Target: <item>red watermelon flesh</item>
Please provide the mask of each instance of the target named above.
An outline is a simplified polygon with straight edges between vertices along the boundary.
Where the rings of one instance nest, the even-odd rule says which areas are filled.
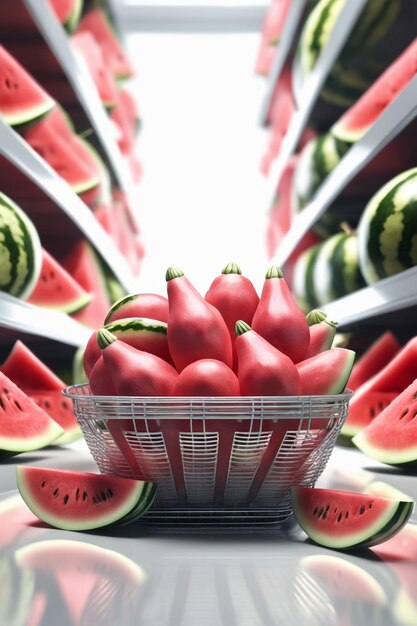
[[[292,198],[292,185],[295,168],[298,160],[298,156],[293,156],[288,162],[283,171],[276,192],[275,201],[270,211],[268,228],[267,233],[267,250],[268,258],[271,259],[274,255],[283,238],[288,231],[291,225],[293,215]]]
[[[255,73],[264,76],[268,76],[271,70],[273,62],[275,57],[276,51],[276,46],[268,45],[265,41],[261,41],[258,51],[256,59],[255,68]]]
[[[0,368],[1,372],[11,380],[51,417],[65,431],[53,442],[60,445],[71,442],[81,437],[81,433],[71,403],[63,397],[62,391],[67,386],[60,378],[53,373],[51,369],[38,358],[22,341],[18,340],[6,360]]]
[[[405,389],[363,429],[353,438],[353,443],[369,456],[383,463],[394,465],[401,465],[413,463],[417,463],[417,378]]]
[[[391,331],[386,331],[374,341],[355,364],[348,382],[349,389],[356,390],[385,366],[396,355],[402,346]]]
[[[80,310],[88,304],[92,299],[92,295],[86,292],[62,266],[55,258],[42,248],[42,263],[40,275],[37,283],[33,291],[27,301],[32,304],[39,306],[70,313]]]
[[[72,317],[86,326],[94,329],[102,326],[105,317],[111,305],[106,287],[105,278],[96,255],[90,244],[83,240],[76,245],[64,264],[65,268],[86,291],[93,294],[93,300],[84,308],[80,311],[73,314]]]
[[[77,28],[77,32],[82,32],[86,31],[92,33],[100,47],[106,65],[110,70],[116,79],[120,79],[134,76],[135,72],[129,60],[126,55],[118,38],[115,33],[105,12],[100,6],[89,10],[82,18]]]
[[[291,0],[272,0],[265,14],[262,26],[262,36],[269,45],[274,45],[279,41],[285,22],[289,8],[291,4]]]
[[[54,131],[60,135],[62,139],[66,139],[71,140],[75,133],[74,127],[71,120],[69,116],[61,106],[57,104],[49,114],[48,117],[48,122],[49,126],[53,128]]]
[[[38,120],[49,112],[54,107],[55,102],[51,97],[19,63],[8,52],[3,46],[0,46],[0,113],[6,122],[12,126],[17,126]]]
[[[86,162],[80,158],[71,145],[55,131],[46,118],[30,128],[23,133],[24,138],[29,144],[56,172],[60,176],[70,185],[75,193],[79,194],[98,187],[100,182],[98,176],[92,169],[91,164]]]
[[[329,395],[343,393],[354,362],[355,352],[344,348],[335,347],[320,353],[296,364],[297,369],[301,379],[301,395]]]
[[[70,42],[74,49],[79,51],[84,59],[91,74],[92,79],[96,86],[100,99],[105,107],[110,108],[114,106],[117,99],[117,89],[115,81],[111,73],[109,68],[104,61],[101,49],[93,35],[85,30],[74,34],[71,38]]]
[[[335,136],[343,141],[352,142],[358,141],[398,94],[411,80],[417,72],[417,37],[405,50],[380,76],[357,101],[336,123],[330,130]]]
[[[76,26],[82,11],[83,0],[48,0],[49,3],[59,22],[63,25],[71,32]]]
[[[140,124],[140,119],[138,105],[136,99],[130,91],[126,87],[122,87],[119,91],[119,100],[121,105],[125,112],[125,116],[131,129],[134,134],[139,130]]]
[[[417,378],[417,337],[414,337],[406,343],[389,362],[378,372],[356,390],[350,403],[348,416],[342,428],[342,434],[349,437],[356,435],[359,431],[370,423],[379,414],[380,410],[371,416],[365,407],[369,407],[369,401],[367,397],[369,393],[391,393],[398,395],[410,384]]]
[[[51,444],[63,433],[62,428],[43,410],[0,370],[0,449],[17,453],[39,449]]]
[[[111,110],[110,117],[118,129],[120,134],[117,140],[118,145],[122,154],[127,155],[131,154],[135,145],[135,137],[136,133],[135,128],[131,126],[130,120],[119,93],[117,93],[115,105]]]

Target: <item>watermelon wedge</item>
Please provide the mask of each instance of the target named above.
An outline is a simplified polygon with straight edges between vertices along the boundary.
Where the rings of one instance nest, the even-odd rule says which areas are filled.
[[[27,466],[18,466],[16,470],[17,486],[23,499],[31,511],[40,519],[54,527],[69,530],[89,530],[118,523],[134,510],[143,500],[149,485],[145,482],[133,479],[105,475]],[[146,496],[146,502],[149,507],[153,500]]]
[[[22,341],[18,340],[7,358],[1,366],[0,371],[10,379],[53,419],[65,431],[53,441],[58,445],[63,445],[78,439],[83,435],[75,417],[71,403],[63,397],[62,391],[67,385],[51,371]]]
[[[386,331],[373,342],[356,362],[353,367],[352,372],[347,385],[350,389],[355,390],[357,389],[379,371],[396,355],[402,346],[391,331]]]
[[[417,378],[417,336],[408,341],[390,361],[389,363],[356,390],[349,406],[348,416],[342,428],[342,436],[352,437],[369,424],[387,405],[392,400]]]
[[[116,79],[122,79],[134,76],[134,69],[129,61],[104,9],[98,6],[92,8],[85,13],[80,22],[76,32],[90,32],[95,38],[102,51],[103,58],[106,65],[110,70]]]
[[[414,505],[414,501],[400,501],[364,494],[333,490],[292,486],[291,491],[291,502],[294,515],[297,521],[311,540],[320,545],[337,549],[356,549],[360,547],[369,547],[386,541],[400,531],[407,522],[412,512]]]
[[[0,372],[0,450],[8,452],[19,453],[40,449],[53,443],[63,432],[61,427],[2,372]]]
[[[387,464],[399,466],[413,464],[417,464],[417,378],[385,408],[379,414],[372,422],[358,433],[352,440],[355,445],[370,457]]]
[[[12,126],[21,126],[39,120],[49,112],[54,107],[55,102],[52,98],[19,63],[8,52],[4,47],[0,45],[0,113],[6,122]]]
[[[85,307],[92,299],[92,295],[86,292],[73,278],[52,255],[42,248],[42,263],[40,275],[33,291],[27,301],[32,304],[39,306],[61,311],[68,313],[73,313]]]
[[[342,393],[346,386],[346,384],[352,369],[355,356],[355,352],[344,348],[335,347],[321,352],[298,363],[296,365],[301,381],[301,395],[329,395]]]
[[[331,129],[333,136],[342,141],[349,143],[353,143],[359,140],[398,94],[411,80],[417,72],[417,37],[404,51],[372,84],[368,89],[346,113],[341,116]]]
[[[83,7],[83,0],[48,0],[49,3],[54,13],[61,24],[65,27],[68,32],[72,32],[76,27],[79,21]]]

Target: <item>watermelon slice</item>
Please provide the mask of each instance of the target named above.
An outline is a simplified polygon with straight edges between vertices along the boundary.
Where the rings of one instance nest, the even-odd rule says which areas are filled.
[[[413,510],[414,501],[400,501],[364,494],[360,494],[335,490],[311,488],[292,486],[291,491],[291,500],[293,512],[297,521],[311,540],[320,545],[337,549],[355,549],[361,547],[369,547],[387,540],[399,532],[407,522]]]
[[[74,192],[80,195],[88,191],[98,188],[100,181],[96,171],[90,163],[81,158],[79,154],[75,151],[73,145],[69,145],[67,140],[58,134],[46,118],[31,127],[23,133],[24,138],[29,144],[56,172],[60,176],[70,185]]]
[[[355,445],[369,456],[389,465],[402,465],[417,464],[417,378],[385,408],[379,414],[372,422],[358,433],[352,440]]]
[[[354,365],[347,386],[353,390],[357,389],[390,362],[393,357],[397,354],[401,347],[401,345],[391,331],[386,331],[373,342]]]
[[[119,132],[117,142],[120,149],[123,155],[129,155],[134,151],[136,131],[134,125],[133,128],[122,98],[120,97],[120,93],[117,93],[115,105],[110,112],[110,118],[116,126]]]
[[[341,116],[331,129],[331,133],[339,140],[349,143],[353,143],[359,140],[398,94],[411,80],[417,72],[417,37],[405,50],[380,76],[346,113]]]
[[[91,74],[92,79],[95,84],[101,101],[106,108],[110,109],[114,106],[118,96],[116,84],[108,66],[105,64],[101,49],[95,38],[90,32],[84,31],[73,34],[70,41],[71,46],[81,54]]]
[[[54,107],[55,102],[51,97],[19,63],[8,52],[4,47],[0,45],[0,113],[8,124],[12,126],[22,126],[40,119],[48,113]]]
[[[79,21],[83,7],[83,0],[48,0],[49,3],[54,13],[61,24],[65,27],[68,32],[72,32],[76,27]]]
[[[86,12],[78,25],[77,32],[90,32],[95,38],[101,49],[105,64],[110,70],[116,79],[122,79],[134,76],[134,70],[122,47],[121,43],[116,35],[104,9],[100,7],[95,7]]]
[[[89,530],[118,523],[136,508],[143,499],[148,487],[147,483],[133,479],[105,475],[27,466],[17,466],[16,473],[18,490],[29,508],[39,519],[57,528],[69,530]],[[146,500],[149,505],[153,502]]]
[[[355,352],[344,348],[335,347],[321,352],[298,363],[296,365],[301,381],[301,395],[329,395],[338,394],[343,392],[352,369],[355,356]]]
[[[32,304],[39,306],[61,311],[68,313],[73,313],[85,307],[92,299],[92,295],[86,292],[61,265],[57,260],[44,249],[42,249],[42,263],[40,275],[33,291],[27,301]]]
[[[342,436],[352,437],[365,427],[398,395],[417,378],[417,336],[408,341],[384,367],[356,390],[349,406],[348,416],[342,428]]]
[[[65,268],[86,291],[94,294],[93,299],[86,307],[72,315],[76,320],[90,328],[98,328],[102,326],[105,317],[111,305],[108,295],[104,276],[98,259],[90,244],[86,240],[81,240],[74,248],[64,263]]]
[[[63,432],[61,427],[2,372],[0,372],[0,449],[9,452],[18,453],[40,449],[54,442]]]
[[[58,445],[69,443],[81,437],[82,433],[75,417],[71,403],[63,397],[62,391],[67,385],[51,371],[22,341],[18,340],[7,358],[0,368],[1,372],[11,380],[51,417],[59,424],[64,431],[54,442]]]

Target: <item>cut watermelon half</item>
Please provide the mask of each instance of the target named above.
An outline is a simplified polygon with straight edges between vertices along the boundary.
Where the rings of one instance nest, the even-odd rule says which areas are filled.
[[[12,126],[22,126],[40,119],[48,113],[54,107],[55,102],[52,98],[19,63],[8,52],[3,46],[0,46],[0,113],[6,122]]]
[[[75,33],[72,37],[70,41],[73,48],[81,54],[88,68],[94,83],[95,83],[100,99],[104,106],[109,109],[114,107],[118,97],[116,84],[109,68],[104,61],[101,49],[93,35],[89,32],[85,31]]]
[[[42,249],[42,263],[40,275],[34,290],[26,301],[35,305],[69,313],[73,313],[82,309],[92,300],[92,295],[86,292],[62,266],[57,260],[44,249]]]
[[[369,424],[386,407],[388,402],[398,395],[417,378],[417,336],[408,341],[384,367],[356,390],[349,406],[348,416],[342,428],[342,436],[352,437]]]
[[[83,8],[83,0],[48,0],[51,7],[59,22],[65,27],[68,32],[72,32],[78,24]]]
[[[401,345],[391,331],[386,331],[375,340],[368,348],[354,365],[348,383],[348,387],[354,391],[357,389],[390,362],[390,361],[400,349]]]
[[[86,12],[78,25],[77,32],[82,32],[86,31],[92,33],[101,49],[106,66],[109,67],[113,75],[117,79],[122,79],[134,76],[134,71],[132,66],[124,51],[120,42],[103,8],[99,7],[95,7]]]
[[[19,453],[40,449],[53,443],[63,432],[61,427],[2,372],[0,372],[0,449],[8,452]]]
[[[49,122],[48,117],[31,127],[23,133],[24,138],[29,144],[56,172],[60,176],[69,184],[75,193],[82,194],[99,186],[100,181],[98,176],[96,170],[92,168],[91,163],[85,161],[74,149],[73,144],[69,145],[68,141],[57,133]]]
[[[6,360],[0,368],[1,372],[11,380],[23,391],[55,421],[60,425],[64,432],[57,436],[54,443],[61,445],[74,441],[82,436],[81,430],[74,414],[72,405],[63,397],[62,392],[66,385],[60,378],[53,373],[51,369],[38,358],[22,341],[18,340]]]
[[[320,545],[337,549],[355,549],[361,547],[369,547],[387,540],[399,532],[407,522],[412,512],[414,505],[414,501],[402,501],[369,495],[335,490],[311,488],[294,486],[291,489],[291,500],[293,512],[297,521],[311,540]]]
[[[319,353],[296,364],[297,369],[301,380],[301,395],[329,395],[342,393],[346,387],[346,383],[350,375],[355,357],[355,352],[344,348],[335,347]]]
[[[349,143],[353,143],[360,139],[403,88],[408,84],[417,72],[417,39],[415,39],[405,50],[380,76],[357,101],[336,123],[331,129],[331,133],[338,139]]]
[[[85,308],[72,315],[77,321],[87,326],[94,329],[102,326],[105,317],[111,305],[108,295],[104,276],[98,259],[92,247],[85,240],[81,240],[74,248],[64,263],[65,268],[86,291],[94,294],[93,299]]]
[[[143,481],[106,475],[26,466],[18,466],[16,470],[18,490],[29,508],[38,518],[54,527],[69,530],[89,530],[118,523],[138,507],[148,489],[148,484]],[[145,500],[150,505],[153,501]]]
[[[370,457],[390,465],[412,465],[417,464],[417,378],[385,408],[379,414],[372,422],[358,433],[353,439],[353,443]]]

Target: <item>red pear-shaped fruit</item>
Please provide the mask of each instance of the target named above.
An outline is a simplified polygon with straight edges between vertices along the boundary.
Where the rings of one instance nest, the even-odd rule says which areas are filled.
[[[110,374],[117,395],[136,396],[170,396],[179,373],[174,368],[164,360],[153,354],[135,348],[119,340],[106,329],[100,329],[97,334],[99,344],[103,351],[103,360],[106,368]],[[93,374],[96,366],[93,366]]]
[[[310,338],[309,329],[305,315],[295,301],[289,289],[282,272],[277,266],[271,266],[266,274],[264,283],[259,303],[252,320],[252,328],[279,350],[285,354],[295,363],[303,359],[308,350]]]
[[[238,379],[235,373],[223,362],[215,359],[201,359],[186,366],[180,373],[174,387],[173,395],[178,396],[193,396],[197,397],[214,396],[240,396],[240,388]]]
[[[180,269],[173,267],[169,267],[166,274],[169,307],[168,326],[167,333],[169,350],[176,368],[179,372],[189,364],[199,359],[210,358],[219,360],[232,368],[232,343],[226,323],[218,310],[205,300]]]
[[[116,389],[113,382],[113,378],[111,372],[107,367],[104,361],[103,355],[101,354],[94,364],[88,377],[89,384],[92,395],[98,395],[113,396],[117,395]]]
[[[225,321],[232,341],[233,353],[233,369],[237,371],[237,360],[235,344],[236,337],[235,326],[237,320],[242,320],[250,325],[255,311],[259,302],[259,297],[251,281],[246,277],[242,275],[241,268],[235,263],[229,263],[223,268],[222,273],[213,280],[205,296],[205,300],[217,308]]]
[[[301,381],[296,367],[289,357],[277,349],[247,324],[239,319],[236,324],[236,345],[238,361],[238,377],[242,396],[266,396],[299,395],[301,391]]]
[[[326,314],[320,310],[314,309],[307,314],[307,322],[309,325],[310,340],[309,347],[305,355],[303,360],[311,357],[323,351],[331,348],[336,331],[337,323],[328,319]]]

